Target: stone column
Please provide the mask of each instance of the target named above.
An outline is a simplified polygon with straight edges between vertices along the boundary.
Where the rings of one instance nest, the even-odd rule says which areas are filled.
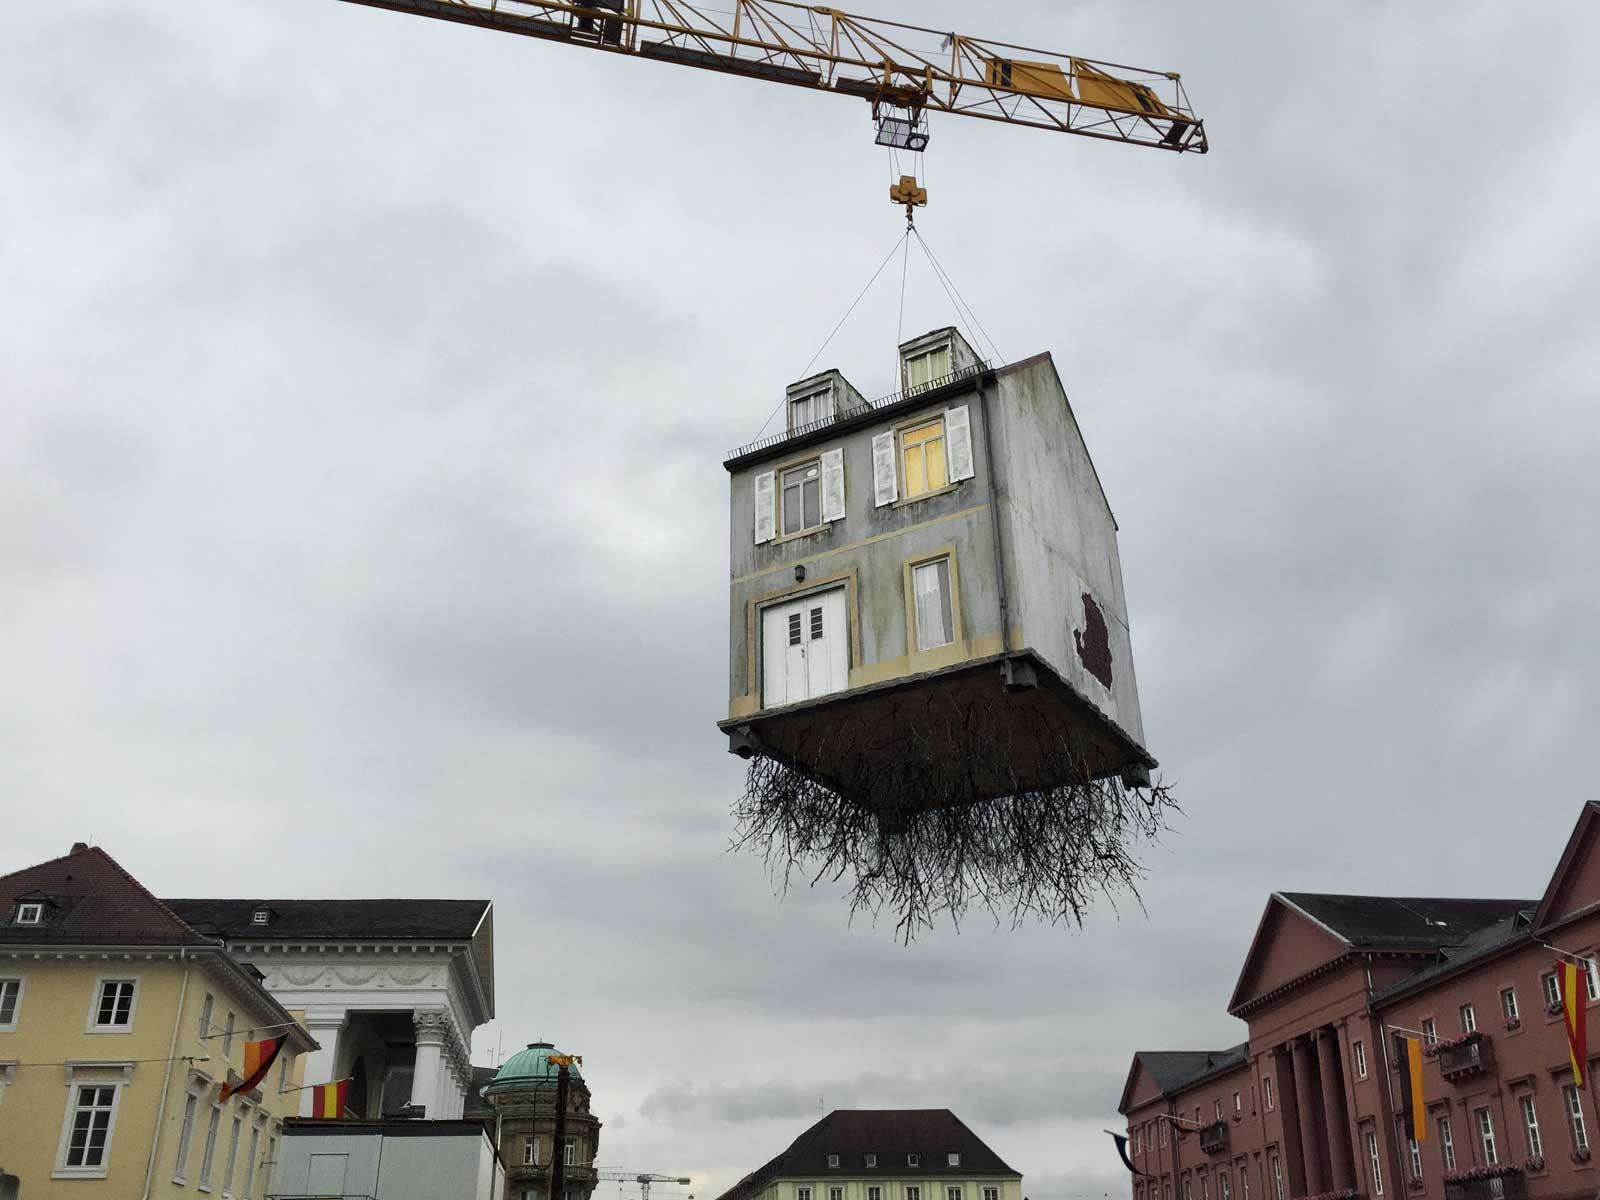
[[[312,1038],[318,1042],[320,1048],[304,1057],[301,1083],[306,1088],[300,1094],[298,1111],[301,1117],[312,1117],[313,1086],[332,1082],[339,1078],[339,1043],[348,1022],[348,1013],[342,1009],[312,1009],[307,1009],[302,1023]]]
[[[1288,1197],[1302,1197],[1309,1194],[1306,1184],[1306,1175],[1300,1135],[1299,1111],[1290,1043],[1273,1049],[1272,1057],[1275,1098],[1282,1131],[1283,1152],[1281,1162]],[[1276,1200],[1269,1187],[1265,1200]]]
[[[1294,1039],[1292,1046],[1301,1147],[1305,1165],[1305,1186],[1307,1195],[1315,1195],[1329,1190],[1325,1168],[1322,1131],[1317,1128],[1317,1112],[1319,1097],[1313,1048],[1306,1037]]]
[[[1348,1122],[1345,1118],[1342,1091],[1342,1057],[1336,1032],[1331,1028],[1322,1028],[1316,1033],[1323,1097],[1323,1112],[1327,1132],[1330,1185],[1332,1190],[1353,1189],[1355,1185],[1353,1156],[1350,1141]]]
[[[413,1024],[415,1032],[415,1058],[410,1103],[424,1108],[426,1117],[436,1119],[441,1115],[440,1099],[442,1084],[444,1043],[448,1035],[447,1017],[443,1010],[418,1010],[413,1012]]]

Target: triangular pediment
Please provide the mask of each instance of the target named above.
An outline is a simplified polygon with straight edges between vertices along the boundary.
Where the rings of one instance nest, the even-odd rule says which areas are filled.
[[[1348,951],[1349,945],[1275,893],[1269,901],[1246,959],[1229,1006],[1230,1012],[1336,959]]]
[[[1600,908],[1600,840],[1600,804],[1588,802],[1584,807],[1542,898],[1534,920],[1535,932],[1540,934],[1576,917]]]
[[[1118,1111],[1125,1114],[1161,1096],[1163,1091],[1139,1056],[1135,1055],[1133,1063],[1123,1089],[1119,1104]]]

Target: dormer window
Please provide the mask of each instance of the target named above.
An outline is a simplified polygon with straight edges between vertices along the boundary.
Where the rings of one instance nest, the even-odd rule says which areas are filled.
[[[907,1166],[913,1168],[920,1167],[920,1154],[916,1153],[908,1153],[906,1157]]]
[[[905,356],[903,360],[903,387],[908,392],[923,389],[951,374],[951,349],[949,343],[945,343],[925,348]]]
[[[947,1155],[947,1165],[951,1167],[959,1167],[961,1164],[961,1156],[959,1152],[949,1152]]]
[[[830,418],[833,414],[833,389],[831,385],[802,395],[791,397],[788,402],[788,428],[791,433],[804,426]]]
[[[864,1155],[865,1167],[872,1168],[877,1167],[877,1155],[873,1153],[869,1153]]]
[[[837,1169],[840,1164],[840,1156],[837,1154],[827,1154],[827,1166],[831,1169]]]
[[[253,926],[265,926],[269,923],[270,917],[270,910],[266,908],[257,908],[252,913],[251,922]]]
[[[36,926],[43,924],[44,908],[43,903],[35,902],[26,902],[19,904],[15,920],[17,925],[25,925]]]

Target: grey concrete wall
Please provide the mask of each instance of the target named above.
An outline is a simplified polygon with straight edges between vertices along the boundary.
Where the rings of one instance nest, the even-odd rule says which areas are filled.
[[[346,1155],[345,1196],[372,1196],[382,1200],[493,1200],[498,1194],[498,1167],[486,1136],[385,1136],[376,1130],[359,1133],[298,1133],[282,1138],[276,1194],[288,1197],[307,1195],[312,1155]]]
[[[745,696],[749,669],[747,626],[748,603],[795,586],[794,566],[805,565],[809,582],[850,570],[857,572],[860,656],[851,655],[852,673],[909,655],[904,570],[906,560],[954,545],[962,612],[962,634],[967,641],[1000,634],[990,519],[987,508],[983,421],[975,390],[899,412],[822,444],[795,451],[778,450],[762,463],[742,468],[730,475],[730,700]],[[976,475],[946,492],[896,506],[877,508],[874,503],[872,437],[921,414],[931,415],[958,404],[969,408]],[[758,475],[836,447],[844,450],[846,514],[844,520],[807,535],[760,545],[754,542],[754,479]]]
[[[1101,489],[1086,446],[1051,360],[1045,355],[999,374],[993,398],[996,487],[1002,514],[1013,625],[1020,627],[1022,645],[1036,650],[1052,667],[1141,745],[1144,739],[1114,518]],[[1105,619],[1111,652],[1112,684],[1109,689],[1085,666],[1073,634],[1085,628],[1084,592],[1093,596]]]

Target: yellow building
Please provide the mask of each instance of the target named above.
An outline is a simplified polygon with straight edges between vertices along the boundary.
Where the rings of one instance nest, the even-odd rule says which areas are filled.
[[[297,1020],[267,993],[253,969],[179,919],[101,849],[78,844],[65,856],[0,878],[0,1198],[72,1197],[138,1200],[194,1196],[223,1200],[259,1200],[270,1192],[283,1118],[298,1112],[302,1056],[318,1048]],[[287,1039],[271,1071],[253,1088],[221,1101],[222,1086],[241,1082],[247,1042],[281,1035]]]
[[[802,1133],[789,1148],[732,1187],[717,1200],[1021,1200],[1021,1177],[948,1109],[884,1110],[835,1110]]]

